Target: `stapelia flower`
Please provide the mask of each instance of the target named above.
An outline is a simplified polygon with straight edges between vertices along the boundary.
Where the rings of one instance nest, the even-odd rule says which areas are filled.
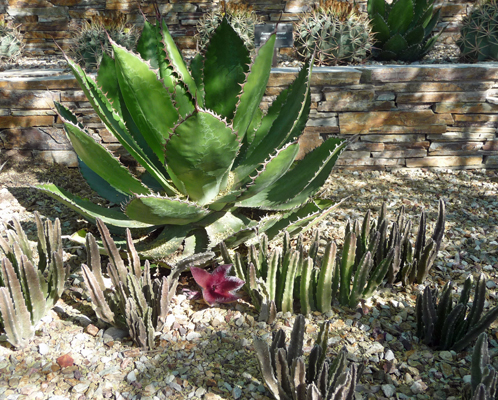
[[[202,294],[204,299],[209,305],[213,305],[215,303],[227,303],[236,301],[239,297],[232,292],[236,291],[246,282],[236,277],[227,275],[232,266],[231,264],[219,265],[212,273],[210,273],[203,269],[195,267],[191,267],[192,276],[196,282],[202,289]]]

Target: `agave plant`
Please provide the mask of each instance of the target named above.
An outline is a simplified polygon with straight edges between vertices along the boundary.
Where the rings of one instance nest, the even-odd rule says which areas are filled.
[[[432,33],[438,21],[440,13],[439,7],[434,13],[434,0],[395,0],[389,3],[385,0],[368,0],[367,5],[368,14],[371,20],[372,30],[375,36],[374,46],[378,49],[372,52],[375,59],[382,60],[396,60],[412,62],[422,59],[433,47],[439,36]]]
[[[137,46],[138,55],[112,43],[114,58],[104,56],[95,81],[69,58],[68,63],[89,101],[108,129],[146,171],[139,177],[135,176],[106,149],[92,138],[73,113],[60,104],[56,105],[66,132],[79,158],[82,174],[96,192],[114,203],[122,203],[121,208],[106,208],[77,197],[51,184],[38,185],[39,189],[69,206],[91,221],[99,218],[111,229],[122,228],[155,230],[154,241],[137,248],[142,257],[164,257],[183,247],[183,255],[214,247],[223,239],[228,246],[239,244],[259,232],[266,231],[270,238],[284,228],[296,233],[332,210],[332,202],[309,200],[324,184],[347,141],[331,137],[300,161],[294,162],[299,148],[298,139],[304,129],[310,109],[310,84],[311,64],[303,67],[292,84],[278,96],[264,116],[259,106],[269,79],[276,33],[261,47],[251,64],[248,50],[225,18],[213,35],[204,55],[197,55],[187,69],[164,22],[159,21],[155,26],[146,22]],[[272,213],[264,219],[254,208]]]
[[[0,235],[0,255],[2,255],[0,274],[0,323],[4,328],[9,342],[16,347],[24,347],[34,335],[34,327],[61,296],[69,269],[63,265],[63,253],[60,222],[57,218],[54,224],[49,219],[43,223],[39,214],[35,211],[35,219],[37,227],[37,258],[33,251],[26,235],[17,219],[13,220],[14,229],[7,229],[5,238]]]
[[[493,323],[498,317],[498,305],[483,315],[486,292],[485,276],[481,274],[477,280],[471,308],[468,304],[473,281],[471,274],[466,280],[457,303],[453,304],[451,281],[444,286],[438,303],[438,291],[426,287],[423,293],[418,293],[416,304],[417,336],[423,340],[425,344],[444,350],[451,349],[458,352],[464,349]]]

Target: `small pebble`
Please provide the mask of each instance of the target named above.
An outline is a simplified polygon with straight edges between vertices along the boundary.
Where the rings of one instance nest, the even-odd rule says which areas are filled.
[[[49,350],[49,346],[48,345],[44,343],[40,343],[39,346],[39,352],[41,355],[45,355],[48,354]]]

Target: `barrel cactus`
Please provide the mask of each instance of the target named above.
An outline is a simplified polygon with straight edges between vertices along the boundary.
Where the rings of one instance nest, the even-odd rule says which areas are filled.
[[[213,248],[222,240],[229,247],[240,244],[259,233],[266,232],[270,239],[284,228],[294,235],[316,223],[335,207],[330,200],[311,200],[326,180],[338,157],[349,142],[342,139],[330,138],[300,161],[295,161],[299,147],[298,139],[304,128],[311,108],[310,85],[311,64],[304,66],[290,86],[279,94],[264,116],[259,106],[269,79],[276,33],[258,51],[254,61],[250,62],[249,51],[225,18],[215,32],[204,55],[198,54],[187,68],[164,22],[159,21],[154,25],[146,22],[137,47],[140,54],[136,54],[112,42],[114,58],[105,55],[95,80],[86,74],[75,62],[68,58],[68,63],[91,104],[108,129],[146,172],[137,177],[103,146],[95,141],[73,113],[60,104],[56,106],[67,135],[78,155],[82,174],[92,188],[100,195],[121,207],[107,208],[75,196],[51,184],[38,185],[39,189],[75,210],[92,222],[98,217],[114,232],[127,228],[150,232],[149,238],[136,246],[142,257],[163,258],[182,249],[182,256]]]
[[[461,34],[457,42],[461,52],[461,58],[465,61],[470,61],[474,62],[483,61],[494,61],[498,60],[498,2],[494,0],[479,5],[472,10],[470,14],[465,17],[462,22]]]
[[[373,38],[368,17],[360,12],[357,6],[350,3],[333,0],[324,3],[309,12],[303,14],[295,25],[295,46],[299,55],[307,60],[315,52],[315,64],[320,65],[334,65],[365,61],[372,47]]]
[[[374,58],[384,61],[395,60],[413,62],[421,59],[432,49],[440,34],[434,35],[433,31],[439,19],[440,9],[434,10],[434,0],[395,0],[391,3],[387,3],[386,0],[368,0],[367,5],[368,14],[371,19],[372,31],[375,35],[375,41],[374,45],[376,49],[373,53]]]
[[[100,64],[103,57],[103,53],[112,54],[112,48],[109,39],[110,38],[116,43],[130,50],[135,49],[140,32],[133,26],[126,23],[126,18],[123,14],[119,14],[113,17],[106,18],[98,16],[93,18],[90,22],[85,21],[83,24],[78,26],[75,32],[71,51],[76,61],[88,70],[95,70]]]
[[[10,61],[14,60],[19,57],[22,53],[24,47],[24,43],[20,31],[19,27],[14,27],[7,23],[0,21],[0,60],[4,59]]]
[[[205,50],[210,38],[214,33],[216,29],[221,23],[225,16],[232,27],[244,42],[244,44],[251,52],[255,52],[254,41],[254,28],[256,24],[261,24],[264,20],[254,12],[251,6],[244,4],[221,1],[219,6],[212,11],[205,14],[200,18],[196,26],[197,30],[196,36],[199,48],[203,51]]]

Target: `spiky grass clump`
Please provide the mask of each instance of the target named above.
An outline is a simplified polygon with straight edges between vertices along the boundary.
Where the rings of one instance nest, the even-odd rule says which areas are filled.
[[[126,22],[126,16],[122,14],[118,14],[109,17],[95,16],[90,21],[86,21],[75,29],[74,34],[74,41],[71,52],[75,59],[81,66],[87,70],[93,70],[99,67],[104,53],[112,57],[112,47],[109,41],[109,37],[116,43],[124,47],[129,50],[135,50],[140,33],[139,29],[131,25]]]
[[[349,3],[333,0],[327,0],[309,12],[303,14],[295,26],[295,46],[299,56],[308,60],[316,49],[315,64],[320,65],[336,65],[364,61],[372,48],[373,38],[368,17],[360,12],[357,6]]]
[[[23,40],[23,36],[20,31],[20,26],[15,27],[11,24],[4,21],[0,21],[0,61],[14,61],[21,55],[25,45]]]
[[[255,50],[254,41],[254,26],[263,22],[262,18],[256,14],[252,7],[244,4],[221,1],[219,7],[210,12],[205,14],[198,22],[196,27],[197,31],[196,37],[198,42],[199,50],[204,51],[210,39],[214,32],[221,23],[225,15],[229,23],[243,41],[245,45],[252,54]]]

